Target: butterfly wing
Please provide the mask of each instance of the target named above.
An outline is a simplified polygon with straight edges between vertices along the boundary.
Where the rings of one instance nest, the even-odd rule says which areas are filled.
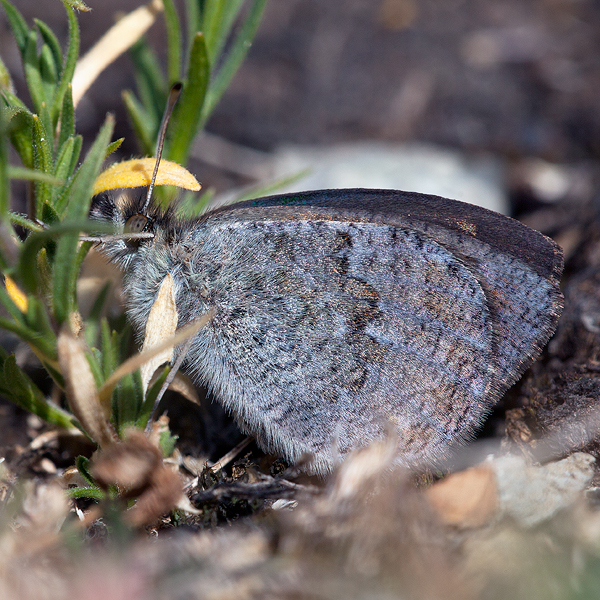
[[[562,309],[563,298],[559,287],[563,264],[563,252],[553,240],[513,219],[483,208],[435,196],[390,190],[351,189],[347,190],[325,190],[267,197],[222,208],[210,214],[211,220],[233,214],[238,218],[294,220],[305,219],[314,221],[331,219],[347,221],[380,223],[422,233],[427,238],[443,246],[469,269],[485,291],[487,306],[492,315],[496,361],[496,386],[503,394],[537,357],[555,329]]]
[[[222,401],[262,443],[294,460],[307,451],[315,456],[315,470],[324,471],[331,467],[336,451],[342,454],[383,435],[391,423],[397,431],[401,458],[408,464],[441,455],[451,443],[469,437],[491,406],[537,354],[553,330],[561,308],[557,282],[561,256],[551,241],[513,220],[457,202],[414,194],[366,190],[339,190],[265,198],[214,211],[196,223],[173,252],[177,256],[178,308],[184,320],[214,305],[217,314],[209,326],[199,334],[189,354],[189,367],[215,389]],[[547,272],[541,274],[536,255]]]

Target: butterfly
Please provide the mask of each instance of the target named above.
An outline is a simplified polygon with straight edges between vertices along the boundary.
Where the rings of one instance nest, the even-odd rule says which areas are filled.
[[[197,381],[203,383],[265,450],[280,454],[292,462],[310,454],[310,470],[324,475],[350,452],[392,433],[397,438],[398,462],[410,466],[439,460],[454,446],[471,439],[493,406],[539,355],[555,328],[563,306],[559,285],[564,255],[557,243],[513,219],[479,207],[439,197],[393,190],[339,189],[271,196],[218,208],[195,219],[181,219],[138,198],[102,193],[94,197],[90,218],[112,223],[118,232],[146,232],[146,239],[114,238],[101,242],[101,251],[122,269],[128,317],[141,333],[164,277],[172,275],[180,327],[212,310],[212,319],[194,336],[183,358],[183,368]]]

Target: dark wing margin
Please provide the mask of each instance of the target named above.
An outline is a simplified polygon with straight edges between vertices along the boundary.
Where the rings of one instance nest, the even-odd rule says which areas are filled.
[[[361,189],[336,189],[303,192],[265,197],[222,207],[204,216],[208,217],[223,212],[252,210],[251,215],[258,217],[260,207],[282,209],[275,212],[278,218],[308,219],[331,218],[332,212],[345,220],[361,220],[386,223],[407,228],[421,229],[420,224],[435,226],[476,238],[503,253],[519,259],[542,277],[558,285],[563,267],[563,252],[557,244],[539,232],[530,228],[516,220],[481,207],[437,196],[393,190]]]

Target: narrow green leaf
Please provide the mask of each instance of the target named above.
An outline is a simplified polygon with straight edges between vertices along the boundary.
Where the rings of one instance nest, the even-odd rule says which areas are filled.
[[[171,456],[175,448],[178,439],[178,435],[172,435],[168,428],[164,430],[159,433],[159,448],[163,457]]]
[[[81,231],[87,231],[99,227],[86,219],[64,223],[58,223],[40,231],[34,231],[28,236],[23,245],[19,258],[19,262],[17,266],[17,278],[25,292],[35,295],[37,291],[38,284],[37,277],[37,270],[31,266],[37,264],[37,256],[41,249],[54,239],[62,235],[75,234],[75,237]],[[72,255],[75,256],[75,250]]]
[[[45,127],[41,120],[37,115],[33,115],[33,165],[36,170],[45,173],[52,174],[52,162],[49,136]],[[35,208],[36,212],[34,217],[39,217],[42,213],[42,208],[44,204],[49,203],[51,196],[51,185],[41,182],[36,182],[35,187]]]
[[[65,0],[63,0],[68,19],[69,33],[69,41],[64,61],[64,65],[62,69],[60,81],[56,89],[52,102],[51,111],[52,121],[55,127],[57,122],[59,113],[63,107],[63,98],[69,85],[72,81],[76,63],[79,55],[80,39],[79,26],[73,9],[69,7]]]
[[[70,488],[66,491],[69,498],[76,500],[77,499],[85,499],[100,500],[104,500],[107,496],[106,492],[97,487],[77,487],[73,488]]]
[[[26,104],[22,101],[15,95],[8,90],[3,90],[0,96],[6,107],[10,111],[15,111],[22,110],[30,112]],[[14,112],[10,112],[11,116]]]
[[[144,404],[144,391],[141,372],[138,368],[132,375],[133,388],[134,410],[131,411],[131,425],[135,426],[141,410]]]
[[[46,350],[45,354],[50,359],[56,359],[56,337],[50,323],[46,309],[42,301],[33,296],[28,298],[28,305],[25,317],[25,325],[32,331],[36,332],[40,339],[38,343],[47,349],[51,349],[50,355]]]
[[[8,127],[6,110],[0,111],[0,220],[4,221],[7,217],[10,206],[10,201],[9,158],[9,154],[7,130]]]
[[[70,137],[62,146],[56,160],[54,167],[54,175],[65,183],[72,174],[71,167],[73,156],[73,152],[75,148],[75,137]],[[52,187],[52,203],[57,213],[62,215],[68,200],[68,196],[64,194],[65,188]],[[58,204],[59,197],[62,201],[62,204]],[[64,187],[70,187],[70,183]]]
[[[25,166],[31,168],[33,167],[33,147],[32,143],[33,135],[33,115],[25,108],[11,108],[6,111],[9,121],[7,124],[8,133],[11,143],[19,155],[20,159]]]
[[[34,108],[37,113],[41,112],[42,103],[46,100],[45,91],[42,81],[40,70],[39,60],[37,52],[37,35],[35,30],[30,30],[27,39],[24,57],[24,71],[28,89]]]
[[[56,223],[60,220],[57,212],[51,204],[47,203],[43,205],[41,217],[38,217],[41,221],[47,225],[51,225]]]
[[[167,87],[161,67],[154,52],[143,39],[132,46],[129,52],[135,67],[135,78],[138,95],[146,113],[153,131],[152,137],[155,138],[161,118],[167,95]]]
[[[106,319],[102,319],[100,330],[100,340],[103,372],[105,381],[117,367],[118,363],[118,352],[117,333],[111,330]],[[117,400],[116,388],[111,395],[111,419],[113,424],[117,425],[119,421],[119,404]]]
[[[88,458],[83,456],[78,456],[75,460],[75,464],[80,474],[91,486],[96,487],[96,483],[90,472],[90,462]]]
[[[75,141],[75,137],[71,137],[63,144],[55,164],[55,176],[60,179],[65,181],[73,174],[70,170],[72,162],[72,156],[74,151]],[[57,187],[52,187],[52,203],[59,216],[62,215],[66,206],[68,200],[68,196],[62,193],[65,189]],[[59,206],[58,202],[59,197],[63,201]]]
[[[115,400],[113,404],[115,408],[113,417],[115,426],[119,437],[122,437],[125,429],[135,424],[138,412],[140,407],[143,402],[143,394],[136,394],[136,386],[134,382],[134,374],[130,374],[123,377],[115,389]],[[137,374],[140,377],[138,369]]]
[[[54,425],[66,428],[72,428],[76,426],[76,420],[71,414],[47,400],[41,391],[16,363],[15,356],[11,355],[4,361],[2,379],[3,394],[18,405]]]
[[[199,0],[185,0],[186,11],[185,9],[187,36],[187,43],[186,47],[188,51],[186,59],[186,65],[189,60],[189,51],[193,44],[195,34],[202,29],[202,24],[200,6]]]
[[[155,129],[152,124],[153,119],[150,118],[143,107],[136,99],[134,95],[127,90],[122,92],[122,97],[126,107],[132,125],[136,134],[137,140],[140,147],[140,151],[145,155],[151,156],[154,152],[155,138],[156,136]]]
[[[51,293],[51,282],[52,270],[51,259],[53,259],[56,245],[53,239],[48,243],[46,247],[41,249],[36,258],[36,266],[39,277],[40,286],[39,285],[37,298],[43,298],[45,303],[50,297]]]
[[[17,179],[43,182],[55,186],[59,186],[63,184],[64,180],[53,175],[25,167],[11,166],[9,164],[8,171],[9,179]]]
[[[78,134],[74,138],[74,146],[72,159],[70,167],[70,172],[73,173],[79,160],[80,155],[82,147],[83,140],[82,136]]]
[[[0,317],[0,328],[13,333],[33,347],[37,349],[44,356],[48,357],[49,360],[52,355],[52,348],[41,338],[37,332],[33,331],[26,327],[8,319]]]
[[[122,144],[125,139],[124,137],[123,137],[116,140],[110,144],[109,145],[107,149],[105,158],[107,158],[119,148]]]
[[[97,344],[97,340],[100,329],[101,318],[111,286],[110,282],[107,282],[100,291],[93,304],[89,314],[86,319],[85,336],[88,346],[93,347]],[[103,378],[98,384],[99,387],[104,382]]]
[[[83,242],[77,249],[74,260],[71,260],[69,272],[70,277],[69,277],[65,286],[67,289],[72,290],[72,304],[70,308],[70,312],[74,311],[77,305],[76,298],[76,286],[77,280],[83,261],[93,244],[93,242]],[[59,244],[59,250],[60,248],[60,242]],[[56,281],[55,283],[55,289],[56,287]]]
[[[116,333],[111,331],[110,327],[106,318],[102,318],[100,326],[100,342],[102,357],[102,364],[104,380],[108,379],[108,378],[117,367],[118,363],[118,353],[116,339]]]
[[[234,21],[238,15],[244,0],[212,0],[206,3],[213,10],[207,11],[203,24],[210,64],[216,64],[217,59],[221,53]]]
[[[114,118],[109,114],[100,132],[81,166],[77,172],[70,187],[70,197],[65,213],[65,221],[70,223],[84,220],[88,213],[93,183],[100,170],[112,132],[114,124]],[[53,268],[53,305],[55,317],[59,323],[64,322],[75,307],[75,285],[80,262],[73,257],[78,257],[76,250],[78,242],[78,234],[63,235],[58,242]]]
[[[60,77],[63,66],[63,59],[61,46],[57,38],[48,25],[39,19],[33,19],[36,25],[44,42],[49,48],[52,54],[55,70]]]
[[[195,37],[194,44],[191,51],[186,83],[183,88],[180,99],[174,110],[171,122],[171,130],[165,156],[170,159],[180,164],[186,164],[191,145],[198,130],[202,112],[202,108],[209,83],[210,69],[203,33],[198,33]]]
[[[52,120],[48,103],[44,101],[41,106],[39,116],[47,132],[50,132],[50,136],[48,139],[49,146],[52,156],[53,150],[53,146],[55,126],[52,122]]]
[[[70,221],[78,221],[86,218],[89,210],[89,203],[94,182],[100,170],[110,139],[114,125],[114,116],[108,115],[85,159],[77,171],[73,181],[73,185],[70,190],[70,198],[65,217]]]
[[[64,323],[75,309],[75,284],[80,264],[79,260],[75,260],[74,257],[80,258],[76,248],[78,240],[78,234],[70,234],[62,237],[58,242],[55,257],[53,263],[53,309],[55,317],[59,323]],[[81,246],[87,251],[92,244],[88,242]]]
[[[55,66],[51,50],[45,43],[42,47],[39,60],[40,69],[40,73],[42,80],[42,84],[44,88],[44,94],[45,98],[52,98],[58,78],[58,73]]]
[[[4,63],[0,57],[0,93],[4,91],[10,91],[13,87],[13,86],[9,71]]]
[[[100,387],[105,380],[102,369],[102,355],[101,351],[97,348],[91,347],[90,355],[95,360],[89,361],[91,366],[93,362],[97,365],[97,373],[95,365],[91,367],[93,376],[98,388]],[[86,338],[87,336],[87,321],[86,323]]]
[[[176,9],[173,0],[163,0],[164,10],[164,14],[167,36],[167,74],[168,84],[171,85],[181,79],[181,52],[182,38],[180,20]]]
[[[64,389],[64,382],[62,376],[54,367],[51,363],[56,364],[57,359],[56,352],[56,340],[54,339],[50,342],[40,336],[38,332],[32,331],[13,322],[0,318],[1,327],[14,333],[31,346],[35,351],[43,366],[53,379],[60,389]],[[5,359],[9,356],[3,349],[0,353],[3,358],[0,359],[0,382],[2,378],[2,371]]]
[[[124,357],[129,357],[131,353],[132,341],[132,335],[131,328],[129,324],[125,318],[124,322],[124,326],[118,328],[117,347],[119,358],[119,364],[126,358]]]
[[[60,113],[60,130],[57,147],[57,151],[60,152],[64,143],[70,138],[75,135],[75,114],[72,96],[72,87],[69,82],[63,96],[62,105]]]
[[[136,399],[136,385],[131,374],[122,378],[119,382],[114,391],[112,399],[112,421],[115,426],[120,437],[121,437],[126,427],[134,424],[137,412],[143,401],[143,393],[140,391],[140,397]],[[122,357],[127,356],[130,352],[131,337],[129,327],[125,327],[117,333],[116,331],[112,331],[111,342],[111,352],[114,363],[110,373],[111,375],[122,361]]]
[[[93,376],[96,387],[99,388],[104,382],[103,373],[102,375],[101,358],[100,354],[96,349],[96,352],[93,351],[89,353],[86,352],[85,356],[88,363]],[[86,337],[87,335],[87,320],[86,322]]]
[[[245,57],[250,47],[260,23],[267,0],[253,0],[243,25],[234,42],[224,63],[219,70],[215,78],[212,82],[207,92],[206,99],[203,107],[201,123],[203,125],[209,117],[231,81]]]
[[[219,26],[219,22],[223,19],[226,7],[224,2],[220,0],[205,0],[203,7],[202,24],[202,31],[205,36],[207,52],[210,57],[215,58],[213,51],[212,46],[217,36]]]
[[[23,57],[24,55],[27,43],[27,40],[29,29],[25,20],[17,9],[7,0],[0,0],[6,13],[18,47]]]
[[[9,218],[12,225],[17,225],[26,229],[37,232],[43,231],[43,227],[37,223],[26,218],[25,216],[18,213],[9,212]]]
[[[170,371],[170,366],[166,365],[160,375],[156,380],[149,388],[146,395],[146,398],[140,409],[136,423],[136,427],[145,428],[152,415],[154,407],[154,404],[160,390]]]

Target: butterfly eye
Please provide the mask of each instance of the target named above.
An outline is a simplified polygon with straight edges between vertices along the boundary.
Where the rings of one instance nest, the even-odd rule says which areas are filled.
[[[125,224],[124,231],[126,233],[139,233],[143,232],[146,227],[148,223],[148,217],[141,214],[136,214],[127,219]]]

